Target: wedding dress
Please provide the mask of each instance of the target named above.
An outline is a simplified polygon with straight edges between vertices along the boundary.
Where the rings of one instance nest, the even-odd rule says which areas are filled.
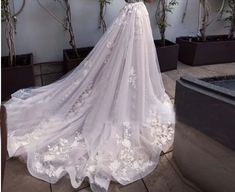
[[[173,142],[175,117],[173,107],[169,98],[165,92],[161,77],[148,14],[147,10],[143,2],[139,0],[129,0],[127,4],[122,8],[117,18],[84,61],[68,75],[60,80],[47,86],[36,88],[22,89],[13,94],[11,99],[6,103],[8,131],[8,151],[10,157],[14,156],[23,157],[26,161],[29,172],[35,177],[54,184],[62,177],[68,174],[73,188],[78,188],[86,176],[89,178],[90,186],[93,191],[107,191],[111,180],[125,185],[144,177],[152,171],[157,165],[161,151],[167,150]]]

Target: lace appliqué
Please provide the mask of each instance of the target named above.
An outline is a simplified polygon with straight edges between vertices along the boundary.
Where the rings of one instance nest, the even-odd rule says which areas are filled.
[[[16,150],[22,147],[26,147],[31,145],[30,144],[34,143],[40,139],[45,133],[45,130],[49,131],[48,130],[48,128],[53,127],[57,127],[59,122],[58,121],[57,119],[52,118],[50,119],[46,119],[39,124],[38,125],[36,129],[32,132],[27,133],[21,136],[22,135],[16,135],[15,132],[12,132],[8,134],[8,140],[9,140],[8,144],[10,149]]]
[[[174,130],[173,126],[174,126],[172,122],[164,122],[158,114],[158,113],[154,111],[150,111],[150,116],[146,121],[145,125],[144,125],[149,132],[152,139],[152,145],[155,147],[160,147],[161,149],[162,150],[166,144],[171,142],[173,140],[174,134]]]
[[[149,156],[142,150],[134,146],[131,140],[131,129],[135,129],[133,128],[130,122],[123,122],[124,133],[124,137],[116,136],[117,145],[121,148],[117,159],[110,163],[109,167],[112,172],[114,176],[118,176],[120,178],[125,181],[129,181],[132,179],[128,173],[132,172],[132,171],[140,173],[146,171],[146,169],[154,165],[155,162],[149,160]],[[157,119],[156,113],[151,112],[150,116],[147,120],[146,124],[147,128],[146,130],[150,129],[151,133],[152,144],[153,148],[158,148],[162,149],[167,143],[173,140],[174,129],[172,128],[171,123],[167,124],[162,124],[159,117]]]
[[[70,157],[70,153],[74,150],[78,149],[78,147],[82,149],[86,148],[83,138],[79,132],[75,132],[75,137],[69,138],[71,139],[60,138],[58,143],[57,143],[53,145],[48,145],[46,151],[42,153],[38,152],[34,152],[34,160],[32,164],[32,166],[34,170],[37,174],[46,175],[51,178],[59,178],[62,172],[66,170],[67,168],[65,165],[67,164],[68,168],[70,163],[72,163]],[[74,169],[78,168],[79,164],[76,167],[74,164]],[[76,163],[79,163],[78,159]],[[78,182],[79,178],[77,178]],[[81,183],[81,178],[80,181]]]
[[[132,3],[143,2],[143,0],[127,0],[127,3]]]
[[[93,84],[91,83],[86,89],[78,98],[72,106],[68,112],[67,117],[73,115],[77,114],[80,110],[79,108],[81,108],[84,104],[86,99],[92,94],[92,90]]]
[[[150,159],[149,155],[144,148],[133,142],[132,137],[132,130],[136,127],[130,122],[126,121],[121,124],[119,128],[123,130],[123,134],[116,134],[115,138],[116,142],[116,146],[119,151],[116,157],[111,151],[105,151],[97,153],[94,157],[85,156],[74,161],[71,155],[74,150],[74,154],[78,150],[86,150],[84,139],[80,133],[76,132],[73,136],[66,138],[58,138],[57,143],[51,144],[45,147],[45,151],[35,153],[31,164],[35,173],[49,177],[51,181],[56,180],[61,177],[62,173],[66,171],[68,172],[72,171],[74,174],[71,179],[73,186],[79,186],[85,176],[91,177],[92,178],[95,174],[99,165],[105,163],[110,170],[114,178],[127,182],[131,181],[133,179],[130,173],[138,173],[138,175],[146,172],[146,170],[154,166],[156,162]],[[161,150],[165,145],[173,140],[174,130],[171,122],[163,122],[155,111],[150,111],[149,117],[144,125],[143,130],[147,135],[152,147]],[[28,134],[21,138],[15,138],[18,143],[18,147],[21,145],[29,145],[36,142],[34,139],[40,139],[43,130]],[[81,169],[83,174],[79,176]],[[76,162],[76,164],[72,163]]]
[[[131,87],[136,88],[136,74],[134,68],[135,67],[132,67],[129,73],[129,83],[133,86]]]
[[[86,60],[86,62],[85,60],[83,66],[80,70],[79,76],[75,79],[71,80],[73,81],[69,86],[66,91],[63,92],[65,92],[64,96],[61,99],[60,98],[58,102],[59,104],[64,102],[77,88],[82,81],[88,74],[92,66],[92,62],[91,64],[90,60]]]
[[[113,160],[110,164],[109,167],[112,172],[112,174],[122,180],[127,181],[127,182],[131,180],[130,175],[129,173],[133,171],[136,172],[141,173],[139,172],[144,172],[148,167],[153,165],[153,162],[149,160],[149,159],[146,154],[141,152],[138,147],[136,147],[132,144],[131,139],[132,134],[131,133],[131,123],[129,122],[123,122],[124,133],[124,137],[120,137],[119,135],[116,135],[116,140],[117,144],[120,148],[120,151],[117,159]]]
[[[12,95],[14,99],[15,98],[19,98],[24,100],[25,99],[26,99],[31,96],[30,91],[30,90],[25,89],[21,89],[19,90]]]

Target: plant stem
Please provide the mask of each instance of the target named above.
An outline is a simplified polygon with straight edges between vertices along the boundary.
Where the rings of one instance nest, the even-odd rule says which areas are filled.
[[[202,28],[200,30],[202,41],[206,41],[206,33],[208,18],[209,15],[208,14],[207,0],[201,0],[201,2],[203,9],[203,13],[202,24]]]
[[[2,8],[1,8],[4,14],[5,24],[5,32],[6,40],[9,51],[9,58],[8,65],[10,66],[14,66],[16,63],[16,59],[15,42],[15,31],[14,18],[12,17],[12,13],[10,7],[9,1],[7,0],[1,2],[2,4]]]
[[[165,0],[161,0],[162,6],[162,19],[164,23],[161,28],[160,30],[161,30],[160,34],[161,32],[161,40],[163,48],[165,45],[165,38],[166,24],[166,1]]]
[[[229,1],[229,6],[231,9],[231,14],[232,12],[231,17],[231,25],[228,38],[231,39],[235,38],[235,0],[234,1],[232,0]]]
[[[72,21],[71,11],[70,4],[68,0],[58,1],[61,5],[62,7],[65,11],[66,16],[65,17],[65,21],[61,19],[57,16],[45,6],[39,1],[41,0],[37,0],[38,4],[53,18],[59,23],[61,24],[66,31],[68,31],[70,39],[69,40],[69,44],[72,48],[74,52],[76,57],[78,58],[79,56],[77,49],[75,38],[73,30]],[[62,1],[63,3],[65,5],[62,5]]]
[[[100,3],[100,7],[99,20],[99,28],[102,28],[103,30],[103,34],[107,29],[107,27],[104,17],[107,5],[108,2],[105,0],[100,0],[99,3]]]
[[[73,30],[72,23],[71,10],[70,5],[68,1],[69,0],[64,0],[66,8],[66,21],[68,25],[68,30],[70,37],[69,43],[72,48],[73,49],[76,56],[78,59],[79,55],[77,50],[76,41],[75,43],[75,38]]]

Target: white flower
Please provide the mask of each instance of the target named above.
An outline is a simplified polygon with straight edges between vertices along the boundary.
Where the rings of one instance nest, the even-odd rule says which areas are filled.
[[[77,147],[79,143],[76,139],[71,145],[71,147]]]
[[[53,155],[48,154],[44,156],[44,161],[50,161],[54,159],[56,157]]]
[[[138,164],[136,160],[133,164],[133,168],[136,169],[140,168],[139,164]]]
[[[40,162],[36,162],[35,164],[35,168],[38,173],[42,173],[43,171],[43,167],[41,163]]]
[[[130,125],[130,123],[128,122],[123,122],[123,126],[125,127],[129,127]]]
[[[60,142],[61,146],[63,146],[67,144],[68,142],[68,140],[61,138],[60,137]]]
[[[114,161],[110,164],[110,169],[115,172],[116,172],[119,167],[120,167],[120,163],[116,160]]]
[[[129,82],[135,89],[136,87],[136,75],[133,67],[132,67],[129,74]]]
[[[164,144],[167,142],[167,138],[166,137],[162,137],[161,139],[161,143]]]
[[[159,135],[163,134],[162,133],[162,130],[159,128],[156,129],[156,134]]]
[[[89,71],[85,69],[83,72],[83,75],[86,76],[88,72]]]
[[[110,41],[109,41],[106,46],[108,47],[106,48],[111,48],[112,44]]]
[[[93,173],[95,170],[95,166],[93,165],[94,166],[90,166],[87,168],[88,172]]]
[[[122,145],[125,147],[130,148],[131,146],[131,142],[129,140],[125,139],[122,141]]]
[[[49,165],[49,169],[46,169],[45,172],[49,177],[55,177],[56,176],[55,173],[55,167],[51,165]]]

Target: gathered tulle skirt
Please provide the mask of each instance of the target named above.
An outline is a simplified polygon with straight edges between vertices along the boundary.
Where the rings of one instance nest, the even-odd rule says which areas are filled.
[[[68,174],[72,185],[75,189],[80,186],[85,177],[88,177],[93,191],[107,190],[110,182],[115,181],[124,185],[144,177],[156,167],[161,151],[167,150],[173,142],[175,117],[173,107],[168,96],[166,95],[159,70],[158,61],[152,35],[149,16],[144,3],[140,2],[125,5],[118,17],[103,36],[85,60],[67,76],[52,84],[38,88],[30,88],[17,91],[6,104],[7,111],[8,139],[8,150],[10,157],[19,156],[25,159],[29,171],[33,176],[51,183],[55,183],[62,177]]]

